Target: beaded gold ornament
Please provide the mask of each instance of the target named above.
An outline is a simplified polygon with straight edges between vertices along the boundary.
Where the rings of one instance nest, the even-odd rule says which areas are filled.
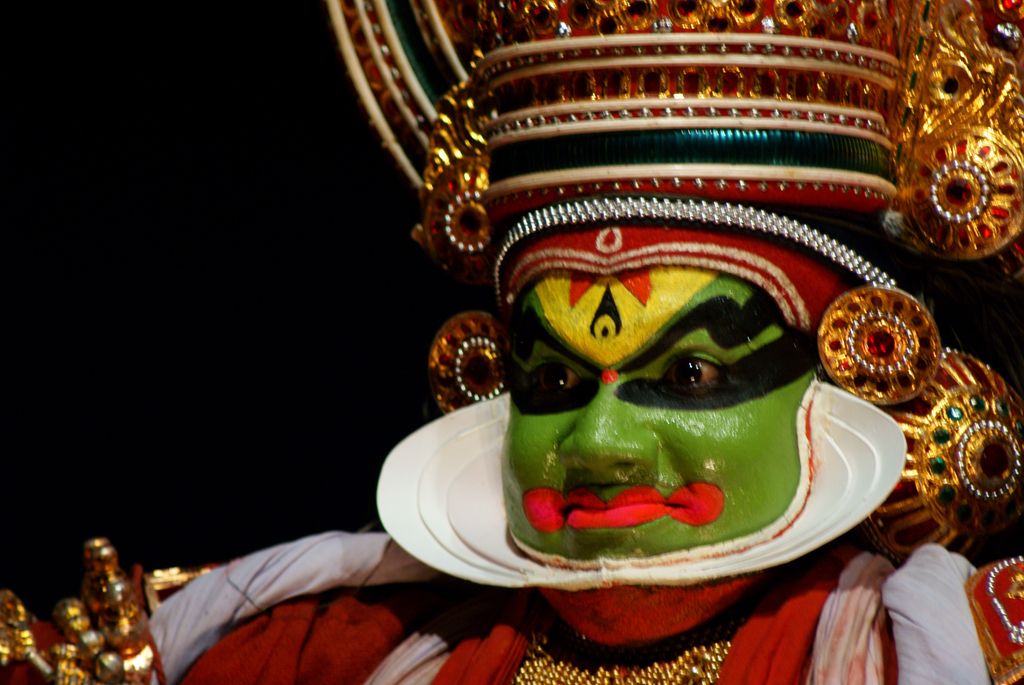
[[[930,314],[912,297],[902,291],[868,286],[849,291],[835,300],[826,311],[819,326],[818,337],[819,354],[826,372],[839,386],[861,398],[880,405],[896,404],[914,397],[931,379],[937,369],[941,354],[937,328]]]
[[[83,553],[86,569],[81,598],[66,598],[59,601],[53,612],[53,620],[65,639],[43,652],[39,650],[29,624],[36,621],[25,609],[20,600],[10,590],[0,589],[0,668],[10,661],[26,661],[38,671],[44,681],[58,685],[89,685],[97,682],[106,685],[142,685],[150,682],[156,658],[147,618],[135,593],[135,588],[118,564],[116,550],[106,538],[94,538],[85,542]]]
[[[431,135],[431,149],[420,195],[423,221],[413,230],[413,235],[434,262],[456,280],[472,284],[485,284],[490,280],[496,246],[492,241],[492,228],[485,209],[481,202],[482,193],[488,186],[488,159],[485,142],[476,127],[478,102],[474,98],[471,89],[464,84],[454,88],[436,104],[441,118]]]
[[[747,618],[735,615],[673,637],[663,642],[643,647],[612,647],[598,644],[558,621],[547,634],[535,636],[513,680],[513,685],[561,685],[567,683],[578,685],[645,685],[657,683],[673,683],[677,685],[711,685],[718,680],[722,664],[729,652],[732,638]]]
[[[969,556],[979,549],[986,538],[1017,521],[1024,506],[1021,477],[1024,454],[1024,403],[997,373],[971,356],[947,349],[938,371],[917,398],[886,410],[900,425],[907,439],[907,460],[902,479],[888,499],[861,525],[861,531],[876,548],[901,561],[920,545],[932,541]]]
[[[475,311],[462,313],[448,320],[437,333],[431,346],[428,362],[429,377],[432,393],[440,409],[445,413],[476,402],[494,398],[505,389],[505,370],[510,348],[509,337],[503,324],[487,312]]]
[[[976,259],[998,253],[1018,239],[1024,229],[1024,215],[1020,203],[1020,177],[1024,164],[1021,141],[1024,134],[1024,100],[1020,99],[1021,71],[1019,60],[997,31],[986,31],[984,16],[972,1],[948,0],[940,3],[915,3],[905,16],[908,28],[904,65],[890,121],[895,146],[894,177],[900,190],[892,205],[907,218],[907,233],[898,236],[919,250],[946,259]],[[1007,23],[1001,30],[1015,32],[1019,42],[1020,28]],[[1002,0],[994,0],[996,11],[1007,11]]]

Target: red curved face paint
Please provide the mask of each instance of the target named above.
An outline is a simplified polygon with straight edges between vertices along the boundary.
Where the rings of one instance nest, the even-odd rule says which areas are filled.
[[[635,526],[669,516],[682,523],[693,526],[704,525],[712,522],[720,516],[724,507],[724,495],[718,487],[709,483],[697,482],[680,488],[667,497],[651,486],[634,486],[624,491],[606,503],[585,488],[575,488],[565,496],[551,488],[536,488],[525,493],[523,499],[524,510],[530,525],[541,532],[554,532],[566,525],[576,529],[618,528]]]

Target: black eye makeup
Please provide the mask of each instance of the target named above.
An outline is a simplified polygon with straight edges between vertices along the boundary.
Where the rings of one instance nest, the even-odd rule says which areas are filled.
[[[700,358],[688,357],[675,361],[661,378],[639,378],[624,382],[616,389],[616,396],[621,400],[635,405],[680,410],[705,410],[729,407],[762,397],[775,389],[791,383],[815,367],[816,359],[813,341],[797,332],[786,330],[781,337],[731,364],[718,366]]]
[[[567,365],[557,362],[547,362],[528,372],[516,362],[512,363],[509,375],[509,383],[512,400],[522,414],[541,414],[554,413],[581,408],[590,402],[598,391],[598,380],[594,378],[583,378],[573,369]]]
[[[803,376],[818,363],[813,339],[783,325],[773,300],[758,290],[743,305],[728,296],[717,296],[702,302],[668,329],[650,347],[618,369],[623,375],[640,372],[649,367],[665,368],[660,375],[626,379],[614,390],[618,399],[639,406],[689,411],[726,408],[759,398]],[[532,308],[526,308],[513,319],[513,362],[510,366],[508,383],[513,401],[522,414],[545,414],[574,410],[586,406],[599,391],[601,370],[577,355],[547,331]],[[779,337],[732,363],[717,363],[688,352],[679,342],[695,331],[705,330],[712,343],[725,351],[749,343],[765,333],[771,327],[778,327]],[[523,367],[539,342],[549,349],[547,360],[531,369]],[[673,354],[677,346],[682,348],[666,367],[658,362]]]

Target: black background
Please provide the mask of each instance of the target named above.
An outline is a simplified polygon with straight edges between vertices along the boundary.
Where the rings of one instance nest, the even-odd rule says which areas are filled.
[[[149,569],[224,561],[260,548],[328,529],[354,530],[375,520],[375,477],[389,449],[424,422],[430,404],[425,361],[433,334],[448,316],[467,309],[494,309],[490,290],[455,285],[433,266],[408,236],[418,217],[417,202],[364,120],[350,92],[325,9],[317,0],[274,3],[23,3],[0,18],[5,57],[0,84],[0,273],[3,304],[0,337],[0,587],[10,587],[41,617],[62,597],[76,594],[82,576],[81,543],[90,536],[107,535],[119,550],[124,567],[136,562]],[[1021,537],[1010,532],[1010,552],[1020,553]]]
[[[276,3],[205,3],[45,6],[5,22],[14,46],[2,108],[4,279],[2,433],[0,460],[0,587],[11,587],[38,615],[47,615],[58,598],[76,594],[82,576],[81,543],[90,536],[107,535],[119,550],[123,567],[138,562],[148,569],[223,561],[272,544],[328,529],[356,529],[375,519],[375,475],[391,446],[423,423],[427,401],[426,357],[433,334],[446,318],[465,309],[493,307],[489,290],[455,285],[433,266],[408,234],[418,218],[417,202],[371,132],[349,88],[324,6],[313,0]]]

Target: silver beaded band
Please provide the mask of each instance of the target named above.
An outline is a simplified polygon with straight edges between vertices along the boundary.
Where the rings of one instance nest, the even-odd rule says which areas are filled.
[[[1024,644],[1024,624],[1013,625],[1005,609],[995,594],[995,579],[1002,571],[1011,566],[1024,563],[1024,556],[1018,556],[1002,560],[988,572],[986,590],[994,608],[999,616],[1004,628],[1013,642],[1017,644]]]
[[[518,241],[544,230],[598,222],[644,220],[683,221],[727,226],[783,238],[810,249],[875,287],[896,288],[896,282],[887,274],[841,243],[801,222],[760,209],[729,203],[664,198],[630,197],[621,197],[577,200],[533,210],[521,218],[506,236],[498,253],[495,265],[495,284],[498,300],[501,306],[500,279],[501,268],[507,254]]]
[[[956,469],[961,481],[975,498],[990,501],[1008,494],[1017,484],[1019,480],[1021,467],[1021,454],[1011,431],[1002,424],[991,420],[981,420],[971,425],[961,436],[956,447]],[[1005,439],[1004,446],[1010,454],[1009,473],[1001,486],[994,490],[984,490],[978,487],[968,476],[965,462],[968,457],[966,450],[967,444],[972,437],[982,431],[992,434],[997,434]]]
[[[475,402],[493,399],[499,395],[505,388],[503,380],[490,392],[484,395],[473,392],[467,386],[462,374],[462,361],[468,350],[475,348],[485,348],[496,355],[500,355],[499,348],[493,340],[483,336],[474,336],[462,341],[456,352],[454,366],[456,382],[461,392]]]

